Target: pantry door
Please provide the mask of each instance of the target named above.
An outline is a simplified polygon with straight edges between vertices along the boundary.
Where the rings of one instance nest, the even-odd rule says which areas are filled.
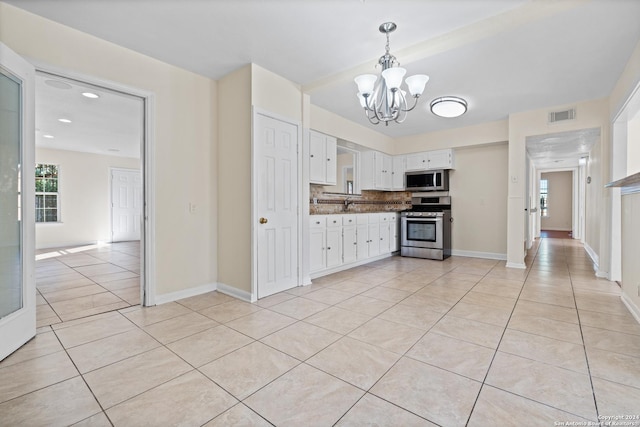
[[[257,173],[256,189],[257,201],[256,235],[257,241],[257,297],[261,298],[297,286],[298,282],[298,132],[298,126],[257,113],[255,114],[254,145]]]
[[[1,361],[36,335],[36,295],[34,269],[35,265],[35,216],[35,187],[34,170],[35,166],[34,83],[35,70],[32,65],[0,42],[0,310],[0,359]]]

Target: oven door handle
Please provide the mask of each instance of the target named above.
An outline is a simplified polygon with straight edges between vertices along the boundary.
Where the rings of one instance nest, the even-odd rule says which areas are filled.
[[[443,217],[414,217],[408,218],[410,217],[405,217],[407,222],[421,222],[430,221],[441,222],[443,221]]]

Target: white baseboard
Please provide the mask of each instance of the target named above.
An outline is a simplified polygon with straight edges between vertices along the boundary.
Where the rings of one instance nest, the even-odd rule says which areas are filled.
[[[366,264],[383,259],[387,258],[393,255],[395,253],[385,253],[385,254],[350,263],[346,264],[343,264],[339,266],[324,270],[310,273],[310,279],[313,279],[324,276],[334,273],[342,271],[355,267]]]
[[[622,301],[628,309],[637,322],[640,323],[640,308],[636,305],[635,304],[627,294],[623,292],[621,297]]]
[[[244,301],[249,302],[254,302],[258,299],[253,299],[251,293],[244,291],[232,286],[221,283],[217,283],[217,290],[222,293]]]
[[[572,230],[571,228],[555,227],[542,227],[541,225],[541,231],[558,231],[571,232]]]
[[[217,283],[210,283],[195,287],[173,292],[165,294],[155,295],[155,304],[158,305],[198,295],[217,290]]]
[[[452,249],[451,254],[455,256],[491,259],[500,260],[507,260],[507,254],[498,253],[494,253],[473,251],[469,251]]]
[[[507,262],[506,265],[507,268],[526,269],[527,268],[525,263],[519,263]]]
[[[594,264],[594,270],[597,272],[599,269],[599,257],[597,253],[585,242],[584,244],[584,248]]]

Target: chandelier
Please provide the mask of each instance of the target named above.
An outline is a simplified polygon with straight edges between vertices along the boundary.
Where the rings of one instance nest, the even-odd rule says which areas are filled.
[[[396,24],[392,22],[380,24],[379,31],[386,35],[385,55],[381,56],[378,62],[382,69],[380,79],[374,74],[365,74],[358,76],[354,79],[358,87],[358,97],[368,119],[373,124],[384,122],[386,126],[392,121],[401,123],[406,119],[407,113],[415,108],[429,78],[427,75],[413,75],[405,79],[406,86],[413,100],[413,105],[408,107],[407,92],[401,88],[406,69],[402,68],[394,56],[390,54],[389,39],[389,34],[397,28]]]

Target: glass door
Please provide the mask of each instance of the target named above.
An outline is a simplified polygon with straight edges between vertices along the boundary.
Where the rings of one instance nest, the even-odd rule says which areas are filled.
[[[0,337],[0,360],[5,358],[35,335],[36,323],[35,301],[36,295],[34,273],[34,184],[34,105],[33,82],[34,70],[32,66],[4,45],[0,43]]]

